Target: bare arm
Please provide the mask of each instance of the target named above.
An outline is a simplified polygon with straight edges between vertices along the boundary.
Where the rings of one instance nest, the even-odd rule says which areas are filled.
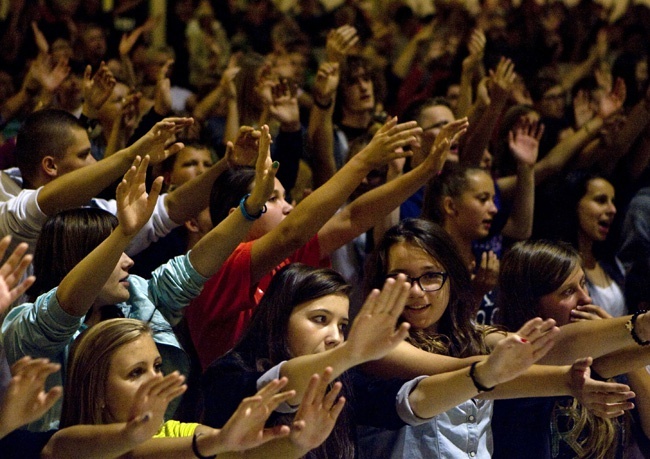
[[[334,62],[325,62],[319,67],[314,86],[314,102],[310,114],[308,130],[308,141],[313,155],[312,166],[314,177],[314,188],[320,187],[336,173],[336,166],[334,158],[334,131],[332,118],[334,109],[334,105],[339,78],[339,64]]]
[[[415,135],[419,130],[414,122],[396,125],[396,119],[392,119],[379,130],[369,145],[351,160],[328,181],[303,200],[279,225],[254,243],[251,252],[251,282],[256,283],[268,272],[291,253],[302,246],[319,231],[345,201],[370,170],[393,159],[408,155],[403,152],[396,152],[395,149],[415,141]]]
[[[147,157],[141,161],[136,159],[117,189],[118,215],[119,223],[117,227],[101,244],[75,266],[61,282],[56,293],[59,303],[64,311],[74,316],[80,317],[87,313],[114,269],[131,240],[150,217],[153,210],[162,185],[162,178],[158,178],[152,186],[151,193],[147,195],[145,188],[146,169],[149,162]]]

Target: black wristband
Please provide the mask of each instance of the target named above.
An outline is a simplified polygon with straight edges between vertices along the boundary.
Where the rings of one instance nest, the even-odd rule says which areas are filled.
[[[488,392],[494,390],[495,386],[489,387],[484,386],[479,382],[477,381],[475,373],[478,362],[473,362],[475,363],[472,363],[470,368],[469,375],[475,387],[479,392],[479,393],[484,392]]]
[[[650,340],[644,341],[639,337],[635,329],[636,321],[639,315],[643,314],[647,312],[646,310],[640,310],[635,312],[625,326],[629,330],[631,335],[635,342],[641,346],[645,346],[650,345]]]
[[[195,456],[199,459],[216,459],[217,455],[216,454],[211,456],[203,456],[198,450],[197,439],[197,435],[195,432],[192,439],[192,450]]]

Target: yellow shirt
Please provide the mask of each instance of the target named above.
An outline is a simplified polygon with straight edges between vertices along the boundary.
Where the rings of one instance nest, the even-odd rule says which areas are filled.
[[[164,423],[161,428],[158,432],[153,438],[168,438],[189,437],[193,435],[199,423],[183,423],[175,420],[171,420]]]

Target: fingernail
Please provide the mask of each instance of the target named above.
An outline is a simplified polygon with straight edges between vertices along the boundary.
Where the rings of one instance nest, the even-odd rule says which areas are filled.
[[[275,170],[276,169],[279,167],[279,163],[278,161],[274,161],[272,164],[272,166]]]
[[[527,343],[528,341],[528,340],[524,338],[520,338],[522,343]]]

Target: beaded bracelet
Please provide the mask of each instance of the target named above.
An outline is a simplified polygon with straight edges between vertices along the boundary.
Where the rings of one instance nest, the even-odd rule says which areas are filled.
[[[255,215],[251,215],[246,211],[245,207],[245,203],[246,199],[250,196],[250,192],[249,194],[247,194],[240,200],[239,207],[241,211],[244,218],[250,221],[254,221],[260,218],[267,210],[266,204],[265,203],[259,213]]]
[[[479,382],[477,381],[475,373],[478,362],[473,362],[475,363],[472,363],[470,368],[469,375],[474,385],[479,392],[479,393],[484,392],[488,392],[494,390],[495,386],[489,387],[487,387],[483,385]]]
[[[216,459],[218,455],[204,456],[199,452],[197,442],[198,435],[195,432],[192,439],[192,450],[195,456],[199,459]]]
[[[631,335],[635,342],[641,346],[645,346],[650,345],[650,340],[644,341],[639,337],[635,329],[636,321],[639,315],[640,315],[648,311],[644,310],[640,310],[635,312],[625,326],[629,330]]]

